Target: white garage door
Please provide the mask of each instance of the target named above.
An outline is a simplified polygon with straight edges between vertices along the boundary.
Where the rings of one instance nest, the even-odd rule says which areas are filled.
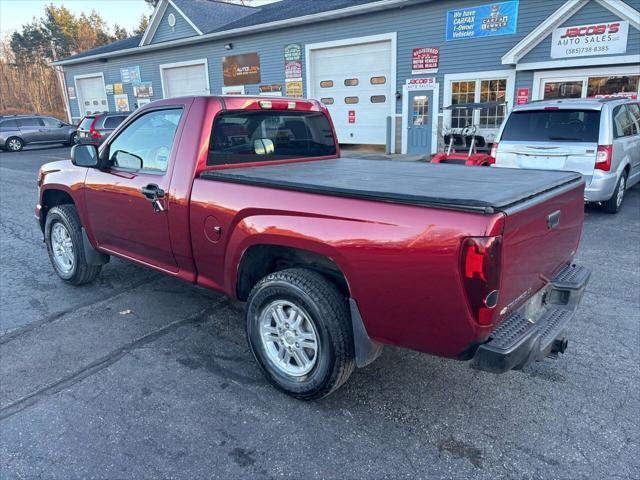
[[[164,98],[195,95],[208,95],[209,91],[208,78],[206,68],[206,64],[202,63],[182,66],[162,66],[161,69],[163,78]]]
[[[370,43],[314,50],[310,51],[311,61],[311,81],[310,96],[321,101],[328,107],[337,131],[339,142],[345,144],[386,144],[386,120],[391,112],[391,106],[395,100],[395,80],[392,76],[392,44],[390,40]]]
[[[82,116],[89,114],[98,113],[109,111],[103,77],[99,75],[90,77],[76,78],[75,80],[77,91],[77,95],[80,112]]]

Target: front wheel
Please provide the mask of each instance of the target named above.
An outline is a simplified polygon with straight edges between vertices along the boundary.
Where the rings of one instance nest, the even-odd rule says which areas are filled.
[[[76,209],[73,205],[60,205],[51,209],[47,215],[45,225],[45,241],[51,263],[57,275],[66,282],[73,285],[80,285],[92,282],[100,274],[101,266],[88,265],[84,254],[81,224]]]
[[[12,137],[7,140],[5,144],[5,148],[9,151],[14,152],[18,152],[22,150],[24,146],[24,144],[23,140],[17,137]]]
[[[72,146],[77,144],[78,142],[79,137],[77,132],[72,133],[69,140],[69,145]]]
[[[615,190],[612,196],[608,201],[602,202],[602,208],[605,212],[615,214],[619,212],[622,206],[624,200],[624,196],[626,189],[626,183],[627,175],[625,171],[619,179]]]
[[[347,301],[337,288],[319,273],[299,268],[294,268],[273,273],[261,280],[253,289],[248,300],[246,323],[248,341],[255,357],[269,381],[277,388],[298,399],[311,400],[327,396],[346,382],[355,367],[353,337]]]

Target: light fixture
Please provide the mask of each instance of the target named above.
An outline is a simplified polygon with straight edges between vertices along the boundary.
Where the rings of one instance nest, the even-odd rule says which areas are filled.
[[[225,50],[232,50],[233,46],[232,42],[224,45]]]

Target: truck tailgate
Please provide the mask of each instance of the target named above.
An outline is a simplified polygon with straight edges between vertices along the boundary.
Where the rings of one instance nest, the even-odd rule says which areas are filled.
[[[584,211],[584,182],[570,185],[504,211],[506,216],[503,237],[501,291],[498,307],[500,314],[499,321],[505,318],[532,295],[543,287],[549,280],[572,260],[577,250],[582,230]]]

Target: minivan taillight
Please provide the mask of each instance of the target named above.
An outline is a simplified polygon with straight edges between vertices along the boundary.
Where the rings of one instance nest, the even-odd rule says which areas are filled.
[[[476,322],[484,326],[492,324],[496,315],[500,283],[501,257],[502,236],[496,236],[492,237],[469,237],[464,240],[462,246],[462,278],[468,302]]]
[[[494,161],[496,159],[499,143],[498,144],[497,142],[492,144],[490,156],[493,157]]]
[[[598,145],[596,157],[595,168],[601,170],[606,171],[610,171],[611,167],[613,150],[612,145]]]

